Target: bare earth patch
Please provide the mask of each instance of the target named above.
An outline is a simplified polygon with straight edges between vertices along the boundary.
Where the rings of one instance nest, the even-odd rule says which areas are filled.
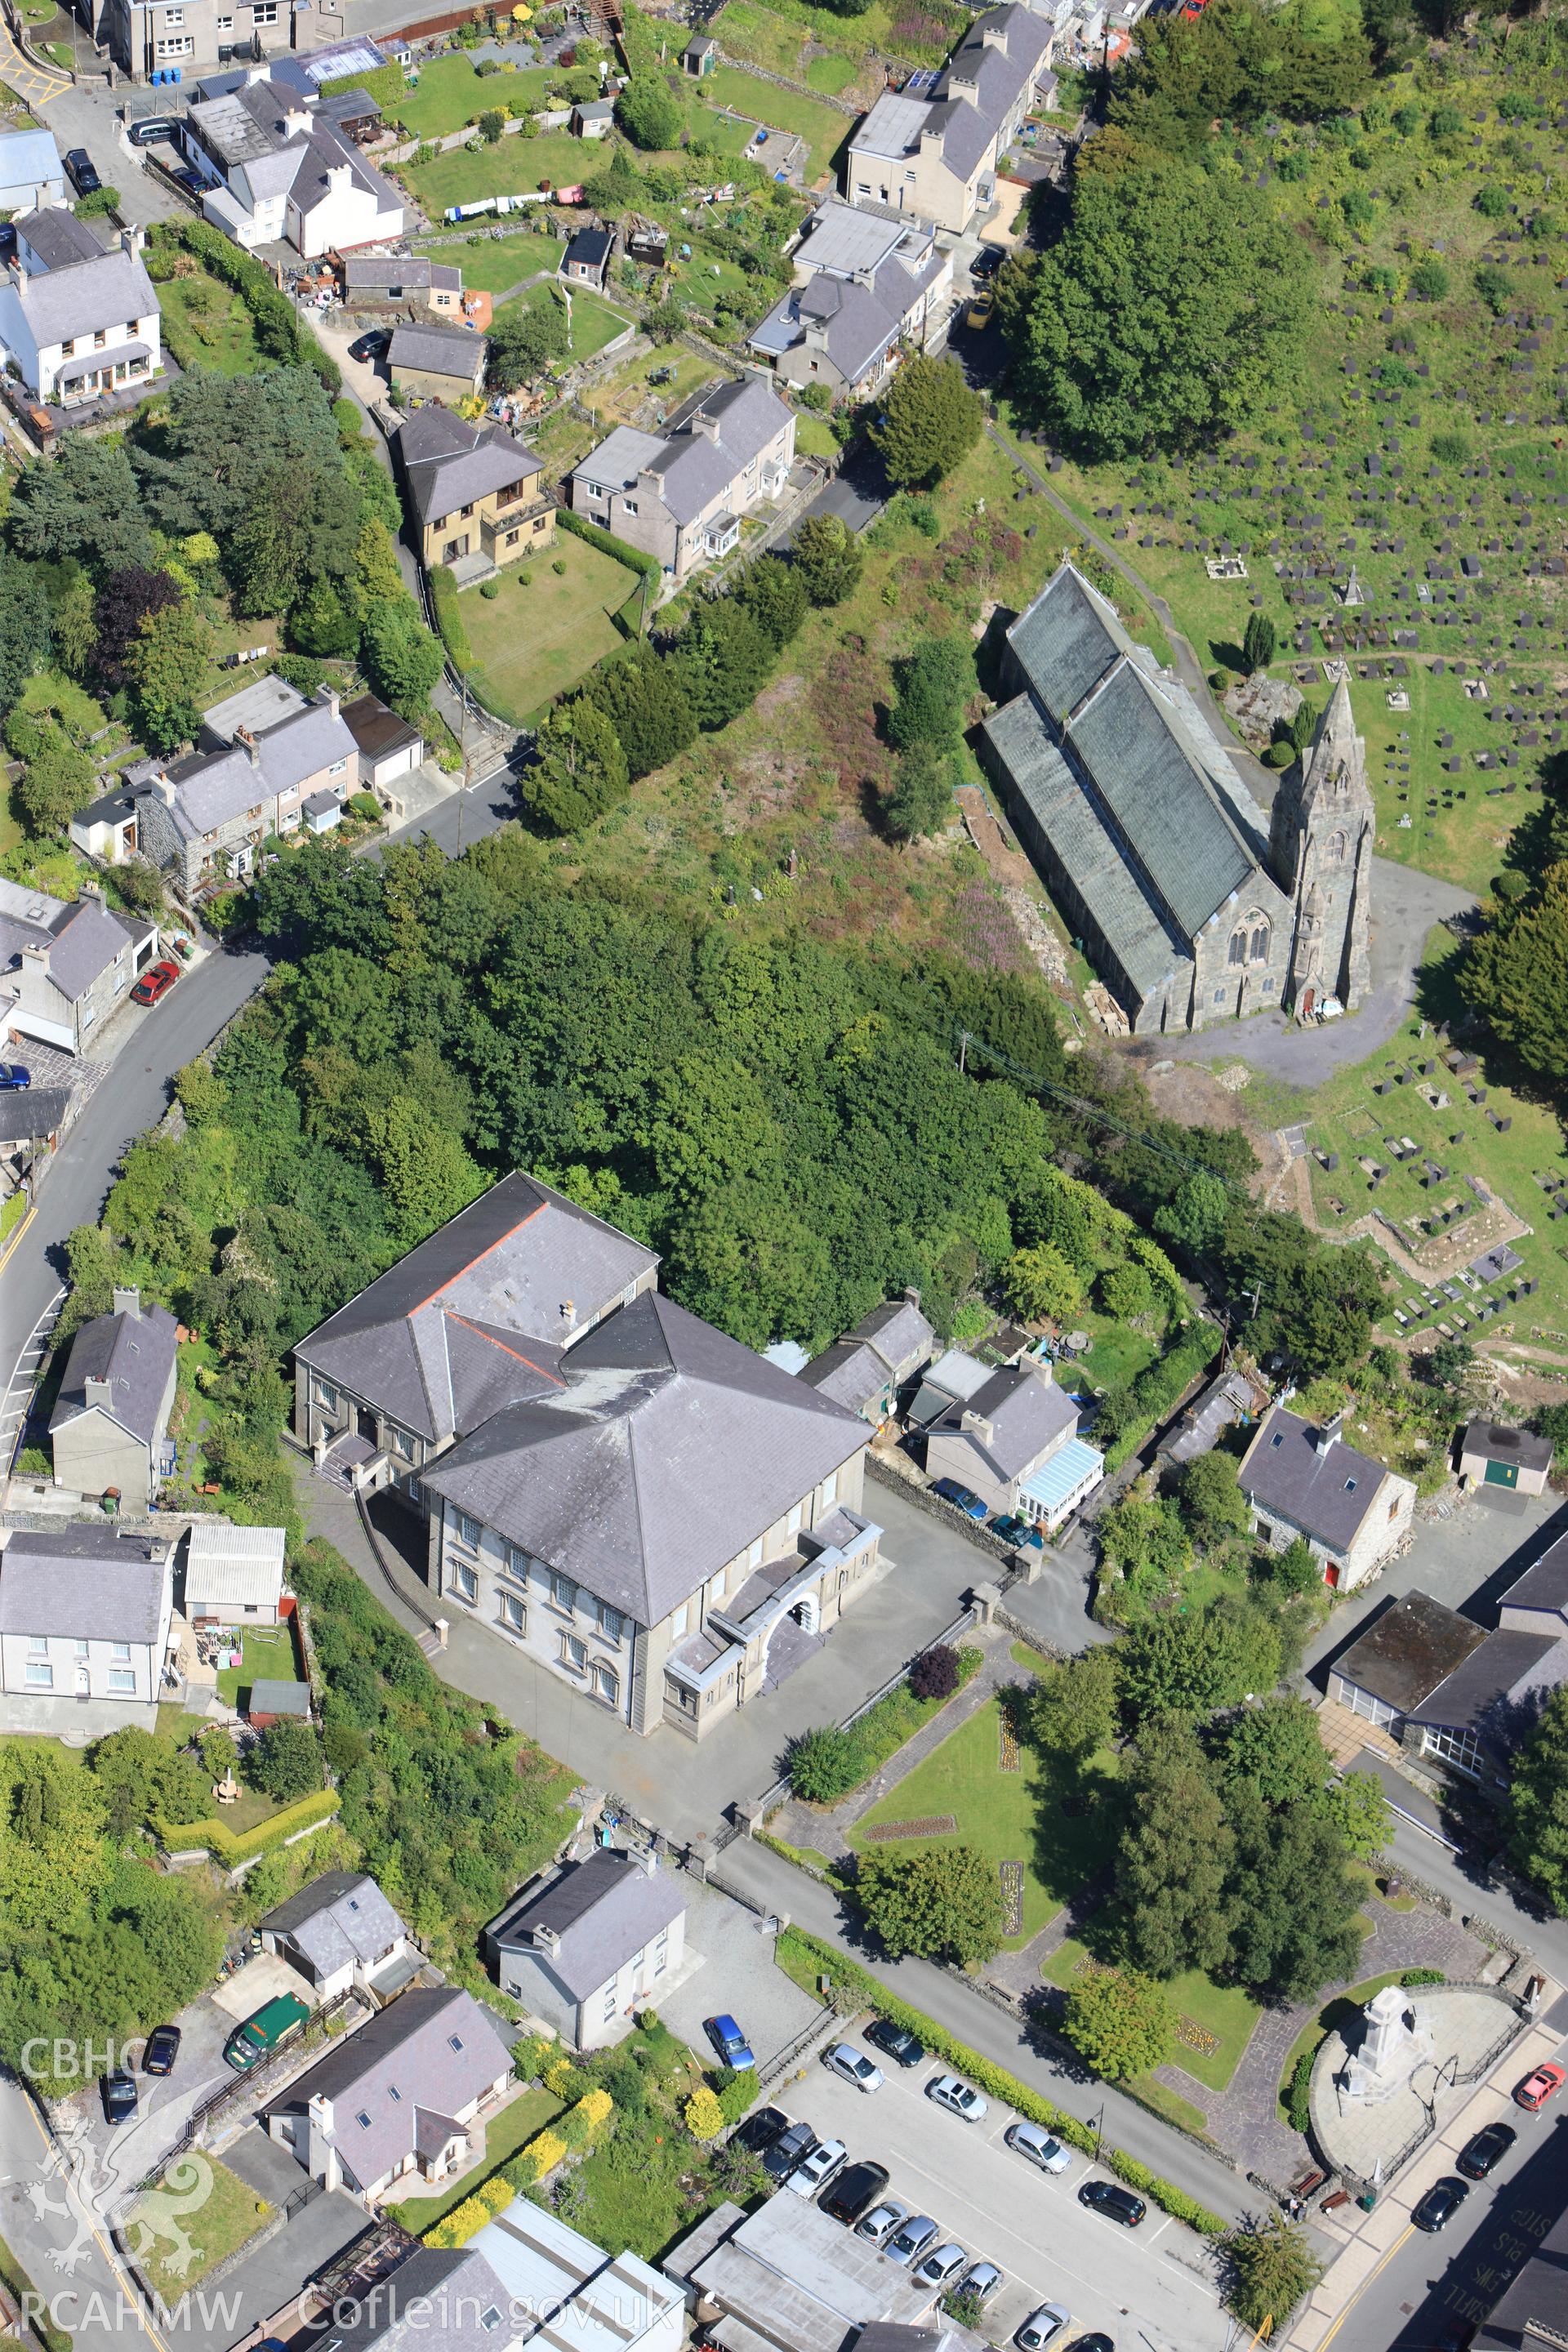
[[[864,1832],[870,1841],[884,1842],[922,1838],[956,1832],[958,1824],[955,1815],[944,1813],[877,1824]]]

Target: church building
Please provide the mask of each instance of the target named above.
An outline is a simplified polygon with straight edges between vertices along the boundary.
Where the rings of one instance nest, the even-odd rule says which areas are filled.
[[[984,723],[984,755],[1025,847],[1081,950],[1139,1034],[1197,1031],[1241,1014],[1279,1005],[1305,1019],[1353,1007],[1370,989],[1368,920],[1375,815],[1346,685],[1337,685],[1310,749],[1281,778],[1270,817],[1256,803],[1233,757],[1184,686],[1128,636],[1112,606],[1067,562],[1007,632],[1004,704]]]

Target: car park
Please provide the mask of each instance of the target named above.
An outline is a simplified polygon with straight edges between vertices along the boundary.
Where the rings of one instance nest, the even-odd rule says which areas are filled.
[[[1070,2167],[1070,2155],[1065,2147],[1041,2126],[1019,2119],[1009,2126],[1005,2135],[1006,2144],[1027,2161],[1045,2172],[1055,2175],[1066,2172]]]
[[[932,1490],[938,1496],[952,1505],[966,1516],[982,1522],[989,1516],[987,1507],[976,1495],[955,1479],[942,1476],[934,1482]]]
[[[0,1062],[0,1092],[24,1090],[31,1087],[31,1072],[27,1066],[17,1063]]]
[[[793,2124],[764,2150],[762,2158],[764,2170],[774,2181],[782,2181],[793,2171],[816,2141],[816,2135],[809,2125],[798,2122]]]
[[[846,2163],[848,2150],[842,2140],[830,2138],[817,2142],[783,2182],[784,2187],[800,2197],[811,2197],[830,2181]]]
[[[760,2156],[788,2126],[790,2120],[782,2109],[770,2105],[753,2111],[742,2119],[732,2136],[734,2141],[750,2153]]]
[[[964,2265],[966,2258],[963,2248],[955,2242],[948,2241],[936,2247],[922,2259],[914,2273],[915,2281],[920,2285],[944,2292],[952,2287]]]
[[[1081,2185],[1079,2193],[1079,2202],[1129,2229],[1138,2227],[1145,2217],[1147,2209],[1143,2200],[1118,2183],[1100,2180],[1089,2180]]]
[[[867,2028],[865,2038],[902,2068],[911,2068],[921,2063],[926,2055],[924,2045],[910,2032],[889,2020],[879,2018]]]
[[[919,2259],[939,2236],[939,2226],[933,2217],[918,2213],[907,2219],[885,2243],[882,2250],[892,2263],[904,2267]]]
[[[1465,2181],[1454,2176],[1445,2176],[1436,2182],[1415,2205],[1411,2212],[1411,2221],[1415,2228],[1428,2234],[1435,2234],[1442,2230],[1468,2197],[1469,2189]]]
[[[1013,2340],[1022,2352],[1046,2352],[1046,2348],[1055,2343],[1070,2322],[1070,2313],[1060,2304],[1047,2303],[1038,2306],[1027,2316],[1016,2332]]]
[[[889,2240],[909,2217],[909,2207],[896,2200],[881,2200],[854,2224],[854,2235],[879,2247]]]
[[[134,2119],[138,2111],[138,2093],[133,2076],[123,2068],[117,2068],[104,2077],[101,2085],[102,2106],[106,2122],[112,2126]]]
[[[704,2031],[721,2060],[733,2071],[741,2072],[755,2068],[755,2057],[733,2018],[727,2014],[721,2014],[704,2021]]]
[[[78,147],[67,151],[62,158],[63,167],[78,197],[85,198],[100,192],[102,183],[87,150]]]
[[[1457,2170],[1473,2182],[1484,2180],[1516,2143],[1517,2135],[1512,2126],[1501,2122],[1494,2122],[1474,2134],[1456,2160]]]
[[[880,2089],[884,2079],[881,2072],[868,2057],[850,2043],[840,2042],[831,2046],[824,2055],[824,2064],[867,2095]]]
[[[1075,2338],[1066,2348],[1064,2352],[1116,2352],[1116,2347],[1111,2337],[1100,2331],[1096,2331]]]
[[[1555,2095],[1568,2077],[1568,2073],[1560,2063],[1549,2063],[1538,2067],[1518,2085],[1513,2095],[1516,2103],[1527,2111],[1537,2112]]]
[[[982,2259],[970,2264],[960,2284],[958,2292],[982,2305],[989,2301],[1003,2284],[1004,2274],[998,2266]]]
[[[174,142],[176,126],[172,118],[150,116],[132,122],[127,127],[127,137],[131,145],[138,147]]]
[[[180,977],[179,968],[170,961],[161,961],[152,965],[134,984],[130,992],[132,1001],[140,1005],[152,1006],[161,999]]]
[[[988,2103],[980,2094],[956,2075],[944,2073],[932,2078],[926,2087],[926,2095],[934,2102],[967,2122],[980,2122],[988,2114]]]
[[[861,2161],[846,2168],[821,2198],[822,2210],[847,2227],[853,2227],[887,2189],[890,2176],[886,2167],[875,2161]]]
[[[172,2074],[182,2039],[181,2029],[171,2025],[162,2025],[153,2030],[147,2039],[142,2056],[142,2071],[149,2075],[166,2076]]]

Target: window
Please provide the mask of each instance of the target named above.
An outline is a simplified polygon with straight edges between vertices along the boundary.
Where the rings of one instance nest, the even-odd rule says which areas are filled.
[[[551,1600],[555,1607],[569,1615],[575,1614],[577,1592],[573,1580],[553,1571],[551,1578]]]
[[[406,1483],[405,1490],[410,1499],[416,1502],[422,1499],[422,1486],[418,1479],[410,1477]]]
[[[93,337],[93,349],[101,350],[106,347],[108,340],[107,333],[103,331],[98,331]]]
[[[1227,992],[1225,986],[1215,989],[1213,1001],[1217,1005],[1222,1005],[1226,1003]]]
[[[88,1640],[83,1638],[74,1640],[73,1646],[75,1655],[79,1658],[86,1658],[89,1654],[89,1643]]]
[[[29,1660],[26,1669],[26,1680],[28,1686],[37,1688],[52,1688],[52,1667],[47,1664],[39,1664]]]
[[[367,2112],[360,2111],[356,2116],[356,2120],[362,2128],[369,2129],[371,2126],[371,2117]]]
[[[1421,1753],[1437,1757],[1469,1777],[1478,1779],[1482,1776],[1483,1753],[1479,1738],[1469,1729],[1438,1729],[1424,1727]]]
[[[708,1590],[708,1597],[710,1603],[721,1600],[724,1597],[727,1570],[722,1569],[710,1580]]]
[[[1263,982],[1263,988],[1265,992],[1273,992],[1276,984],[1274,976],[1270,974],[1266,976]]]
[[[108,1686],[110,1694],[134,1694],[137,1686],[134,1670],[128,1667],[110,1667],[108,1674]]]
[[[453,1561],[450,1589],[465,1601],[471,1603],[477,1599],[478,1581],[476,1571],[470,1564],[459,1559]]]
[[[653,1973],[656,1978],[665,1972],[668,1963],[668,1930],[660,1933],[654,1945],[654,1965]]]
[[[548,528],[549,517],[542,516],[533,521],[531,528],[533,532],[537,534],[544,531]]]
[[[1346,853],[1346,836],[1343,831],[1336,831],[1329,835],[1324,845],[1324,857],[1326,862],[1334,863],[1343,862]]]
[[[1394,1500],[1389,1504],[1387,1516],[1389,1520],[1393,1521],[1397,1517],[1399,1510],[1399,1499],[1396,1496]]]
[[[672,1699],[681,1710],[690,1713],[696,1713],[698,1704],[696,1695],[672,1679],[667,1678],[665,1688],[667,1700]]]
[[[457,1532],[461,1541],[467,1546],[477,1549],[479,1539],[479,1522],[460,1510],[457,1515]]]
[[[112,1659],[129,1661],[132,1654],[130,1643],[118,1641],[111,1643],[110,1654]]]
[[[1271,1448],[1276,1449],[1281,1446],[1284,1441],[1284,1432],[1276,1432],[1271,1440]]]
[[[385,1424],[387,1440],[392,1451],[411,1461],[415,1455],[415,1440],[409,1433],[392,1423]]]
[[[761,1565],[763,1549],[763,1538],[760,1537],[751,1543],[748,1557],[749,1565],[752,1570]]]
[[[1233,933],[1229,941],[1228,959],[1229,964],[1234,967],[1243,965],[1247,959],[1247,935],[1245,927]]]
[[[480,2315],[480,2325],[488,2332],[492,2332],[501,2325],[501,2314],[496,2306],[490,2305]]]
[[[799,1531],[802,1524],[803,1507],[798,1503],[789,1513],[787,1524],[787,1532],[792,1536]]]
[[[252,0],[252,16],[254,26],[258,26],[276,25],[279,16],[278,0]]]
[[[455,2053],[461,2053],[464,2047],[462,2037],[455,2033],[447,2036],[448,2045]]]
[[[219,36],[232,32],[234,26],[233,15],[219,15],[215,19],[215,29]]]
[[[602,2016],[605,2021],[609,2021],[615,2017],[616,2010],[616,1986],[613,1979],[605,1990]]]
[[[612,1706],[618,1706],[619,1675],[614,1669],[601,1663],[596,1664],[595,1671],[596,1694],[603,1702]]]
[[[522,1549],[508,1541],[503,1541],[501,1547],[501,1565],[504,1571],[522,1582],[527,1582],[530,1555]]]
[[[574,1674],[584,1674],[587,1667],[587,1654],[585,1643],[578,1637],[563,1632],[560,1634],[561,1662],[567,1670]]]
[[[390,2100],[395,2104],[401,2104],[401,2091],[396,2085],[388,2085],[388,2094]]]
[[[346,757],[331,763],[329,768],[328,772],[331,775],[337,775],[345,772],[347,765]]]
[[[670,1630],[672,1639],[683,1638],[689,1630],[689,1604],[684,1603],[671,1614]]]
[[[500,1624],[508,1630],[520,1633],[526,1632],[526,1608],[521,1597],[509,1591],[502,1591],[499,1596],[499,1612]]]
[[[155,54],[161,58],[173,58],[192,55],[195,47],[194,36],[177,36],[171,38],[160,38],[155,45]]]
[[[162,21],[163,30],[184,26],[184,12],[183,7],[171,7],[166,10]]]
[[[601,1601],[597,1612],[599,1628],[605,1639],[618,1645],[623,1638],[625,1621],[620,1612]]]
[[[47,1656],[49,1646],[47,1637],[34,1635],[29,1637],[28,1650],[31,1656]]]
[[[1344,1492],[1354,1493],[1357,1482],[1353,1476],[1345,1481]]]
[[[518,541],[521,534],[518,530],[512,529],[505,534],[504,544],[508,547],[514,546]]]
[[[1270,934],[1268,925],[1254,928],[1251,935],[1250,949],[1250,959],[1254,961],[1267,961],[1269,951]]]

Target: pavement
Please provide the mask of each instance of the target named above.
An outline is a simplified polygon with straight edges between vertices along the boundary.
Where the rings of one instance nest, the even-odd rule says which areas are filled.
[[[704,2021],[723,2012],[736,2018],[762,2069],[824,2017],[821,2006],[774,1963],[774,1929],[770,1920],[721,1891],[687,1874],[680,1881],[686,1898],[685,1971],[672,1987],[658,1986],[651,1997],[661,2021],[695,2051],[709,2049]]]
[[[1046,2300],[1068,2305],[1073,2321],[1064,2341],[1096,2327],[1139,2352],[1221,2352],[1230,2338],[1218,2304],[1214,2259],[1204,2242],[1152,2206],[1137,2230],[1129,2231],[1079,2204],[1077,2192],[1087,2179],[1111,2177],[1076,2152],[1066,2175],[1044,2176],[1006,2147],[1004,2134],[1016,2116],[1000,2100],[989,2099],[986,2116],[972,2125],[937,2107],[925,2096],[925,2086],[944,2070],[927,2062],[905,2071],[884,2060],[884,2084],[867,2095],[814,2060],[800,2077],[775,2088],[774,2102],[825,2137],[843,2139],[852,2162],[869,2158],[883,2164],[891,2175],[887,2194],[938,2221],[943,2239],[957,2240],[972,2260],[991,2260],[1003,2270],[1005,2282],[987,2309],[983,2334],[987,2340],[1006,2344],[1026,2316]],[[852,2026],[846,2037],[864,2048]]]

